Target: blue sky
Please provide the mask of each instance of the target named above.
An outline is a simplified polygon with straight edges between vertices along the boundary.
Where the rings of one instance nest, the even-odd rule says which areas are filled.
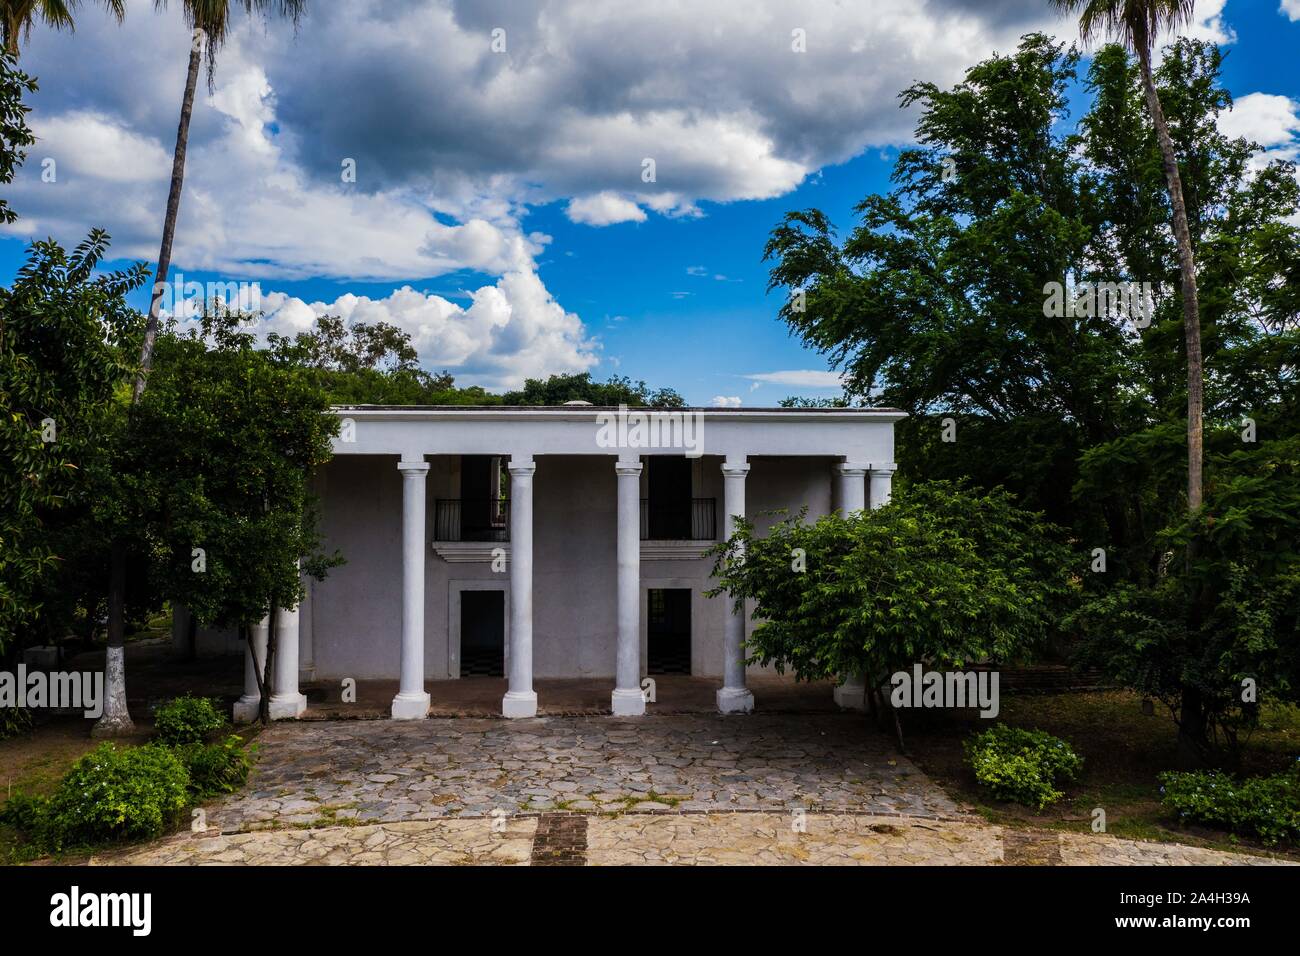
[[[808,2],[796,14],[780,3],[588,4],[450,0],[407,4],[374,0],[311,11],[296,35],[282,25],[239,26],[219,56],[214,94],[199,96],[174,266],[189,280],[258,282],[267,327],[293,332],[322,311],[396,322],[411,331],[426,365],[453,370],[460,382],[500,389],[548,372],[590,370],[599,380],[616,373],[676,388],[693,404],[771,405],[787,394],[837,394],[823,357],[803,348],[776,317],[779,295],[767,293],[762,247],[770,230],[788,210],[817,206],[846,231],[861,196],[886,189],[893,158],[912,125],[894,98],[913,79],[954,83],[961,70],[1033,28],[1072,38],[1038,0],[931,0],[914,4]],[[155,256],[187,39],[178,15],[136,1],[119,28],[88,5],[75,35],[36,29],[22,64],[42,82],[31,120],[40,137],[10,199],[22,218],[0,241],[0,277],[10,278],[33,235],[75,242],[92,224],[106,227],[125,256]],[[1300,0],[1201,0],[1191,33],[1224,42],[1226,86],[1245,104],[1230,122],[1280,155],[1295,159],[1300,145]],[[495,24],[505,24],[506,52],[488,52]],[[642,156],[656,157],[657,183],[641,182]],[[340,181],[340,157],[356,159],[357,182]],[[55,159],[58,181],[40,182],[41,161]],[[791,50],[795,29],[805,30],[806,52]]]

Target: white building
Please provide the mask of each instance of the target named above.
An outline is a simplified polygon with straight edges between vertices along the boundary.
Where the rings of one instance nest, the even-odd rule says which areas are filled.
[[[732,515],[746,515],[761,528],[778,519],[763,512],[807,508],[811,518],[837,508],[849,512],[888,501],[893,471],[893,425],[905,415],[891,409],[609,409],[573,404],[565,407],[338,407],[341,429],[331,460],[317,477],[325,552],[340,550],[348,562],[311,586],[301,608],[280,613],[271,711],[276,718],[297,717],[305,707],[298,680],[401,679],[391,712],[395,719],[423,718],[430,703],[429,682],[482,673],[509,676],[501,712],[508,717],[530,717],[538,710],[533,678],[609,678],[613,714],[638,715],[646,710],[640,683],[646,674],[679,673],[720,678],[717,706],[723,713],[753,709],[741,648],[749,625],[724,596],[708,598],[713,560],[702,553],[732,530]],[[237,711],[254,712],[259,695],[252,673]],[[841,688],[842,703],[852,704],[853,689]]]

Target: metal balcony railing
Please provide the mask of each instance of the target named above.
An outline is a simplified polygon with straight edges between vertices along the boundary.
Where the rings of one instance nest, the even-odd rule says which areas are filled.
[[[641,499],[640,524],[640,539],[645,540],[678,540],[709,541],[716,540],[716,498],[692,498],[688,507],[685,502],[672,506],[659,506],[651,507],[649,499]]]
[[[480,499],[435,499],[434,540],[458,542],[506,542],[510,540],[509,527],[509,499]]]

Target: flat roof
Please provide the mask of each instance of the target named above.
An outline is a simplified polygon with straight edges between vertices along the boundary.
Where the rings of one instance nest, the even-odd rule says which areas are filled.
[[[630,412],[699,412],[709,414],[846,414],[879,413],[904,415],[903,410],[891,407],[790,407],[776,406],[758,407],[689,406],[673,407],[648,406],[546,405],[401,405],[355,404],[330,406],[334,410],[340,411],[425,412],[500,412],[504,413],[583,412],[616,412],[623,408]]]

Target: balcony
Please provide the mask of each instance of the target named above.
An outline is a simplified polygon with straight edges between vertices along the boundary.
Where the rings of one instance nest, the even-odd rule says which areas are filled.
[[[687,508],[685,500],[677,505],[651,507],[650,499],[641,499],[640,522],[640,540],[665,541],[715,541],[717,536],[716,521],[716,498],[692,498]]]
[[[510,541],[509,526],[509,499],[435,499],[434,528],[434,540],[444,542],[506,542]]]

